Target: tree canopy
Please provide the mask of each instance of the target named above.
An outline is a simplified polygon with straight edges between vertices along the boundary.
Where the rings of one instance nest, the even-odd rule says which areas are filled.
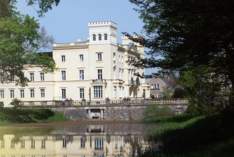
[[[18,12],[16,8],[16,0],[0,0],[0,81],[2,82],[15,81],[20,84],[24,84],[27,82],[27,78],[24,75],[24,65],[29,64],[35,64],[41,66],[45,70],[53,70],[54,66],[54,62],[52,58],[51,58],[46,55],[42,55],[37,53],[41,48],[45,48],[52,40],[46,33],[44,29],[40,29],[39,24],[36,19],[27,15],[23,15]],[[38,0],[29,0],[28,3],[30,5],[37,3],[39,6],[39,10],[40,16],[51,8],[53,4],[57,5],[59,1],[57,0],[52,1]]]
[[[220,80],[218,81],[227,83],[233,88],[230,97],[231,103],[234,104],[234,66],[233,62],[234,56],[234,1],[230,0],[129,0],[137,6],[136,10],[140,13],[140,17],[143,18],[145,34],[142,38],[135,38],[129,35],[134,40],[143,44],[151,50],[150,53],[153,56],[157,54],[161,55],[162,59],[151,59],[142,60],[141,64],[148,66],[184,71],[196,68],[207,68],[208,72]]]

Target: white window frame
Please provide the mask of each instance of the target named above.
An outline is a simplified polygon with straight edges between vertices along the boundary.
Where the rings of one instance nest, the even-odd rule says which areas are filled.
[[[79,88],[80,98],[80,99],[84,99],[85,97],[85,89],[83,88]]]
[[[66,62],[66,56],[65,55],[61,55],[61,60],[62,62]]]
[[[61,78],[64,82],[66,79],[66,70],[61,70]]]
[[[15,90],[14,89],[10,89],[10,97],[11,99],[15,98]]]
[[[80,54],[79,57],[81,62],[85,61],[84,60],[84,54]]]
[[[40,88],[40,90],[41,98],[45,98],[45,88]]]
[[[32,88],[30,90],[30,98],[35,98],[35,90],[36,89]]]
[[[84,69],[80,69],[79,72],[79,80],[84,80]]]
[[[67,93],[66,88],[61,88],[61,95],[62,99],[66,99],[67,97]]]
[[[93,41],[96,41],[97,37],[96,34],[93,34],[92,37]]]
[[[104,35],[104,40],[108,40],[108,34],[106,32]]]
[[[41,81],[45,81],[45,73],[44,72],[40,72],[40,77]]]
[[[4,99],[5,96],[4,89],[1,89],[0,92],[0,98],[3,99]]]
[[[97,61],[102,61],[103,59],[103,53],[101,52],[97,52]]]
[[[23,98],[25,97],[25,90],[24,89],[20,89],[20,97]]]
[[[30,80],[31,82],[35,81],[35,76],[34,72],[30,72],[29,76],[30,74]]]
[[[94,98],[103,98],[103,86],[95,86],[93,87],[94,91]]]
[[[97,69],[97,77],[98,75],[97,79],[99,80],[102,80],[103,78],[103,69]]]
[[[101,41],[102,39],[102,34],[98,34],[98,40]]]

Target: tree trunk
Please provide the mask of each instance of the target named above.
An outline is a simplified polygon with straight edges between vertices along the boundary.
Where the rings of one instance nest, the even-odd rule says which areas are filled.
[[[229,99],[229,107],[233,109],[234,109],[234,75],[230,76],[231,85]]]

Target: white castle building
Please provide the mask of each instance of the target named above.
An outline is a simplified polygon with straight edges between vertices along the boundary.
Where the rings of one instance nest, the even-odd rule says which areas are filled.
[[[34,102],[42,102],[46,103],[56,101],[63,101],[67,99],[71,99],[78,102],[85,99],[87,101],[101,101],[108,98],[111,100],[120,100],[124,98],[134,97],[141,98],[147,98],[150,96],[149,87],[142,78],[137,79],[136,73],[143,74],[145,69],[140,69],[130,65],[128,61],[139,56],[143,58],[144,56],[144,47],[138,44],[135,44],[126,37],[122,37],[122,44],[117,44],[117,26],[114,22],[106,21],[101,22],[91,22],[88,24],[89,32],[89,40],[85,41],[69,43],[63,43],[61,44],[57,43],[53,45],[53,51],[51,55],[56,63],[56,70],[52,73],[44,73],[42,69],[38,66],[32,65],[25,65],[25,76],[29,78],[30,81],[26,87],[16,86],[14,82],[8,83],[0,84],[0,102],[3,102],[5,106],[8,106],[13,99],[18,99],[23,102],[33,103]],[[137,87],[136,92],[132,92],[131,87],[135,81],[139,82]]]

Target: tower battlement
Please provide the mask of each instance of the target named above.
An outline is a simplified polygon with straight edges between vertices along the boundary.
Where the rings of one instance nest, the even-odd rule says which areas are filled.
[[[92,21],[94,22],[89,22],[88,25],[90,27],[94,27],[107,26],[111,26],[115,28],[117,28],[117,24],[115,22],[111,21]]]

